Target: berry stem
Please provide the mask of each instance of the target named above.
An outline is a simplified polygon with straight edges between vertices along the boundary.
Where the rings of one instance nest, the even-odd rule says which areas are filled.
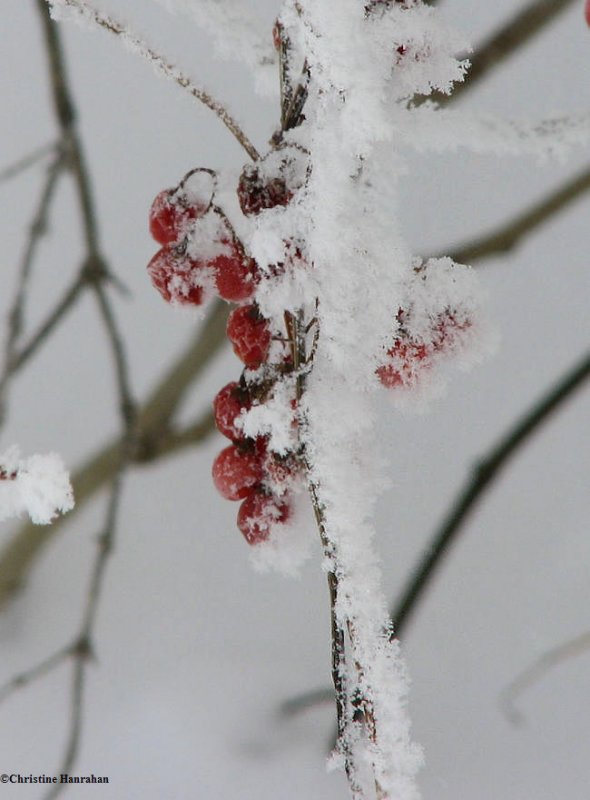
[[[237,140],[253,161],[257,161],[259,157],[258,152],[245,133],[224,106],[216,99],[203,89],[195,85],[192,81],[152,48],[118,21],[94,8],[87,0],[60,0],[55,3],[51,0],[47,0],[50,6],[66,6],[75,10],[84,21],[95,25],[122,39],[130,49],[137,53],[152,64],[156,71],[165,77],[172,80],[192,95],[197,100],[214,112],[221,121]]]

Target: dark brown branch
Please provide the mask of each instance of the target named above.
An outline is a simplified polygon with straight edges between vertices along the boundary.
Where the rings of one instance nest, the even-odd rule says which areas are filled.
[[[455,261],[468,264],[498,255],[504,255],[516,248],[526,236],[532,233],[550,219],[565,209],[572,203],[590,190],[590,166],[569,180],[508,222],[491,233],[455,248],[450,248],[450,255]]]
[[[152,64],[156,71],[165,77],[172,80],[194,98],[213,111],[244,149],[252,160],[258,160],[259,154],[244,132],[223,105],[204,90],[196,86],[188,77],[184,75],[144,42],[128,30],[119,22],[95,9],[85,0],[63,0],[64,4],[76,10],[86,22],[90,22],[120,38],[132,49]],[[47,0],[50,5],[52,0]]]
[[[490,36],[475,48],[475,53],[471,59],[471,66],[464,82],[455,84],[452,95],[434,93],[427,99],[434,100],[442,106],[454,101],[473,88],[494,69],[519,50],[535,36],[542,32],[556,17],[575,4],[577,0],[534,0],[504,23]]]

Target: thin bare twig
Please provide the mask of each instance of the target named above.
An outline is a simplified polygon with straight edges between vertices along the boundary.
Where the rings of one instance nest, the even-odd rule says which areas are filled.
[[[214,112],[240,144],[252,160],[258,160],[259,156],[258,152],[245,133],[223,105],[202,88],[196,86],[193,82],[148,45],[119,22],[97,10],[85,0],[46,0],[55,7],[66,6],[75,10],[86,21],[97,26],[122,39],[128,47],[152,64],[156,71],[165,77],[172,80],[189,93],[194,98]]]
[[[49,212],[59,178],[62,174],[66,164],[64,151],[60,150],[48,168],[46,177],[37,206],[30,225],[29,233],[20,265],[17,286],[13,301],[8,314],[8,330],[5,348],[3,373],[0,379],[0,421],[5,417],[5,395],[12,372],[17,345],[22,332],[25,309],[25,303],[30,279],[35,258],[41,238],[46,232]]]
[[[526,411],[522,416],[479,462],[464,486],[452,504],[425,550],[424,555],[412,572],[391,612],[396,636],[402,635],[433,577],[442,564],[445,556],[463,528],[468,518],[497,478],[508,465],[515,454],[551,417],[590,377],[590,353],[586,353],[582,358]]]
[[[108,503],[104,529],[99,537],[97,556],[94,563],[87,596],[86,606],[79,632],[72,646],[71,653],[74,659],[71,692],[71,714],[68,738],[62,761],[58,770],[59,774],[66,774],[70,772],[77,758],[82,732],[84,701],[88,660],[94,654],[93,637],[96,617],[104,586],[104,580],[108,561],[113,549],[117,518],[120,502],[125,466],[123,464],[114,478]],[[52,800],[63,792],[63,784],[52,784],[45,796],[45,800]]]
[[[56,117],[67,150],[69,161],[77,191],[87,252],[81,274],[93,292],[104,327],[113,361],[122,427],[118,466],[114,473],[104,529],[100,537],[88,592],[85,613],[71,653],[74,659],[71,701],[71,714],[69,734],[60,772],[69,772],[77,756],[81,736],[87,660],[92,651],[92,633],[101,595],[107,563],[112,550],[123,478],[133,454],[136,440],[135,411],[124,344],[103,282],[109,271],[101,251],[93,195],[83,147],[77,131],[75,106],[70,92],[60,36],[50,17],[48,6],[43,0],[37,0],[37,7],[41,18],[50,70],[50,79]],[[62,784],[54,784],[47,793],[47,799],[56,797],[63,789]]]
[[[170,421],[180,406],[188,389],[207,367],[226,341],[225,329],[228,310],[225,304],[219,301],[214,304],[204,325],[200,325],[192,341],[165,372],[152,392],[138,410],[135,453],[136,460],[142,463],[154,460],[163,455],[170,455],[189,443],[185,439],[177,442],[177,447],[173,448],[169,437]],[[60,517],[50,526],[40,526],[24,523],[7,542],[0,553],[0,609],[21,588],[35,560],[60,531],[63,523],[74,517],[97,492],[109,482],[118,468],[121,456],[121,438],[116,438],[87,459],[85,463],[73,473],[72,482],[77,504],[67,517]],[[204,423],[201,440],[205,438],[214,427]],[[213,419],[210,411],[205,419]]]
[[[86,282],[82,275],[77,275],[62,297],[38,328],[30,337],[28,341],[19,348],[12,357],[10,363],[10,376],[16,374],[30,359],[45,342],[59,323],[64,319],[68,312],[74,305],[82,291],[86,286]]]
[[[4,702],[8,697],[18,690],[26,687],[47,675],[60,665],[72,655],[72,645],[70,644],[61,648],[51,655],[43,660],[33,667],[26,670],[16,675],[0,687],[0,703]]]
[[[33,151],[2,170],[0,170],[0,184],[8,181],[18,176],[44,159],[48,155],[56,152],[60,142],[51,142],[37,148]]]
[[[524,724],[524,716],[516,707],[515,702],[521,694],[539,681],[550,671],[564,662],[589,650],[590,646],[590,632],[586,632],[545,652],[528,667],[524,670],[501,692],[499,700],[501,708],[508,718],[514,724]]]

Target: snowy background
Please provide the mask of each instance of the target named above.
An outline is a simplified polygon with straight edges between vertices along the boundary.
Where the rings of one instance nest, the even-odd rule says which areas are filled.
[[[124,498],[116,554],[111,562],[97,632],[98,662],[90,673],[82,752],[73,773],[109,775],[110,787],[72,788],[71,797],[148,798],[232,798],[333,800],[348,796],[344,778],[325,773],[324,758],[333,723],[333,706],[321,706],[289,721],[278,716],[282,700],[329,683],[329,626],[327,590],[317,554],[296,580],[254,573],[235,523],[236,507],[217,496],[210,479],[210,463],[224,443],[217,433],[202,447],[132,473]],[[520,698],[525,726],[513,727],[499,709],[498,693],[543,652],[589,629],[588,477],[590,473],[588,397],[581,391],[514,461],[472,520],[405,635],[404,648],[413,682],[410,700],[414,737],[425,747],[427,764],[420,779],[427,800],[587,800],[590,783],[590,650],[554,670]],[[496,357],[467,375],[454,373],[448,392],[425,416],[401,416],[384,397],[381,437],[390,456],[393,487],[378,506],[385,587],[392,598],[472,465],[530,402],[585,351],[589,342],[587,198],[533,235],[511,257],[488,260],[479,266],[502,342]],[[114,268],[133,294],[115,302],[130,353],[134,390],[143,398],[198,324],[190,313],[171,311],[148,283],[145,266],[156,249],[147,232],[147,211],[154,196],[194,166],[243,166],[243,153],[214,117],[106,36],[67,26],[63,30],[82,133],[94,181],[104,246]],[[93,304],[87,296],[14,385],[2,447],[18,442],[24,453],[58,451],[72,469],[118,431],[111,364]],[[416,253],[439,252],[493,227],[585,165],[588,147],[561,164],[468,155],[408,156],[410,168],[404,180],[403,225]],[[69,640],[79,621],[105,499],[102,495],[66,526],[39,562],[25,590],[0,617],[1,679],[29,666]],[[579,4],[455,106],[533,119],[590,108],[590,35]],[[251,76],[241,63],[216,61],[208,38],[188,18],[174,17],[150,0],[112,0],[110,7],[228,105],[261,149],[277,123],[276,101],[256,95]],[[0,168],[55,137],[41,34],[33,1],[4,8],[0,39],[5,67],[0,82],[3,112]],[[0,772],[54,773],[59,765],[67,729],[70,669],[69,665],[10,699],[0,709]],[[31,295],[31,324],[42,319],[77,268],[82,253],[72,187],[63,183]],[[0,187],[4,308],[9,303],[26,227],[42,178],[38,168]],[[500,0],[493,4],[446,0],[443,13],[475,43],[523,2]],[[227,347],[184,406],[186,421],[205,408],[219,388],[239,374],[239,364]],[[257,0],[249,5],[269,35],[279,2]],[[0,787],[2,798],[41,798],[39,787]],[[3,523],[6,538],[14,523]]]

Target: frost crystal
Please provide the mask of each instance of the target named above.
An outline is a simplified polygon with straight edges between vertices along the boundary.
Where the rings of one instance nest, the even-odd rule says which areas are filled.
[[[28,513],[34,524],[50,524],[58,514],[70,511],[74,505],[74,499],[68,473],[60,456],[56,452],[43,455],[38,454],[22,459],[17,447],[12,447],[0,456],[0,520],[18,516],[24,512]]]

